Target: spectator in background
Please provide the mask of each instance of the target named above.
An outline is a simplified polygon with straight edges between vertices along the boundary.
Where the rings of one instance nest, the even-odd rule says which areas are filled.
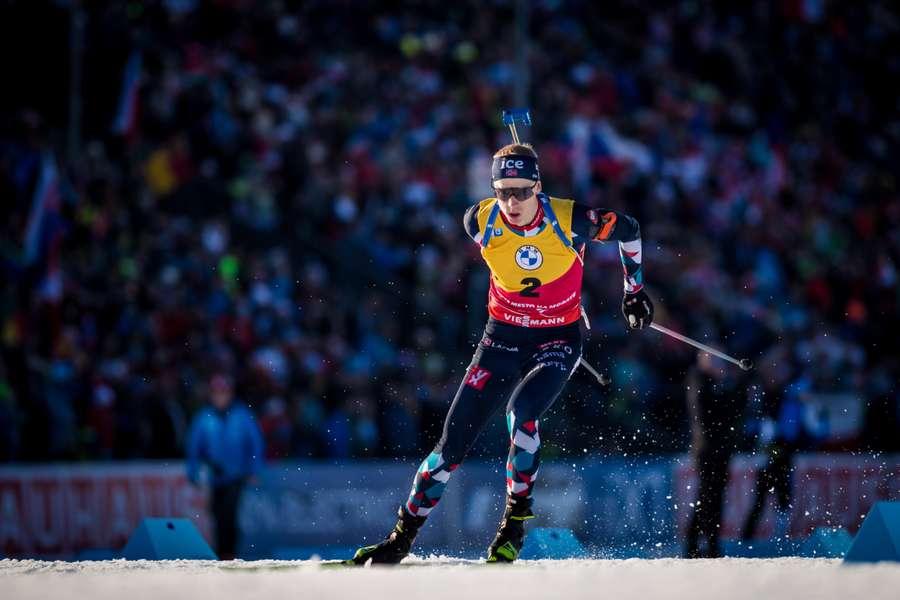
[[[233,385],[229,377],[223,374],[215,374],[210,381],[210,406],[202,410],[193,420],[190,430],[187,451],[187,468],[189,481],[196,486],[200,484],[200,468],[204,463],[208,469],[211,494],[211,508],[215,529],[215,548],[221,560],[235,559],[237,547],[237,514],[241,495],[246,483],[256,484],[263,465],[263,441],[261,431],[252,414],[246,406],[235,402]]]
[[[699,480],[697,499],[689,522],[685,551],[685,558],[716,558],[721,556],[719,546],[723,499],[728,480],[730,459],[736,451],[737,437],[736,432],[740,423],[747,397],[746,375],[719,359],[705,353],[699,353],[696,366],[689,371],[687,382],[688,409],[692,428],[692,451]]]
[[[759,443],[764,447],[767,456],[765,465],[757,473],[752,507],[743,526],[742,539],[748,541],[754,538],[756,528],[770,493],[777,499],[774,538],[779,540],[788,536],[791,516],[791,495],[792,479],[791,474],[794,456],[801,450],[813,450],[826,435],[827,424],[817,405],[811,401],[812,382],[809,377],[803,376],[790,384],[781,396],[781,401],[777,406],[777,420],[765,417],[760,423]]]

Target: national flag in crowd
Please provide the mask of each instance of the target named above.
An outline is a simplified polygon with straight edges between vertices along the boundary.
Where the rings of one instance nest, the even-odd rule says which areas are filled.
[[[631,166],[641,173],[646,173],[651,171],[653,167],[653,157],[649,149],[639,141],[625,137],[618,133],[612,125],[606,120],[602,120],[594,124],[589,150],[593,160],[604,159]]]
[[[631,168],[642,174],[652,171],[654,162],[652,152],[642,142],[622,136],[606,119],[592,120],[581,117],[574,117],[569,121],[567,132],[571,147],[570,163],[572,167],[572,174],[576,187],[583,196],[587,194],[593,173],[598,172],[608,179],[618,179]]]
[[[25,234],[25,264],[30,267],[37,267],[42,271],[40,282],[43,296],[48,299],[58,298],[61,291],[61,274],[59,266],[59,247],[61,243],[64,227],[61,205],[60,180],[53,155],[48,154],[43,157],[40,171],[34,193]]]
[[[46,256],[46,250],[52,238],[62,228],[60,204],[59,179],[54,159],[48,154],[42,159],[41,168],[33,196],[32,204],[27,224],[25,239],[25,253],[27,265],[32,265]]]
[[[126,64],[119,103],[112,130],[115,135],[130,136],[134,131],[137,123],[138,111],[139,90],[142,72],[142,53],[136,49],[131,54]]]

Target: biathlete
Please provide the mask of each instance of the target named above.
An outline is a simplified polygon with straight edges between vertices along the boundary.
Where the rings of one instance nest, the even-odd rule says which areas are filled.
[[[488,421],[504,406],[511,445],[506,466],[506,507],[495,537],[488,550],[488,562],[511,562],[517,559],[525,538],[525,521],[534,518],[532,493],[538,470],[540,448],[539,419],[555,400],[580,361],[582,346],[580,326],[583,258],[587,242],[617,240],[625,274],[622,310],[629,327],[639,329],[651,324],[654,308],[642,286],[641,243],[639,224],[633,217],[613,210],[593,208],[564,199],[549,197],[542,190],[536,153],[530,145],[517,143],[504,146],[493,156],[492,181],[494,195],[467,209],[463,224],[491,271],[488,301],[489,321],[447,414],[440,440],[418,468],[407,500],[398,510],[399,519],[387,538],[378,544],[361,548],[345,564],[398,563],[407,556],[418,531],[441,498],[446,485]]]

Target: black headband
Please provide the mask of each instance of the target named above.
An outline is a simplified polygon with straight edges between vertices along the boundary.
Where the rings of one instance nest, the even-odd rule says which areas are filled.
[[[501,179],[514,178],[531,180],[537,182],[540,178],[539,171],[536,159],[530,156],[514,155],[507,155],[500,157],[494,158],[492,166],[492,172],[491,177],[493,182]]]

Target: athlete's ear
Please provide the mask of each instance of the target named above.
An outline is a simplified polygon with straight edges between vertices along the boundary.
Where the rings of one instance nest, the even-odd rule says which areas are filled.
[[[540,180],[536,183],[535,188],[535,193],[540,193],[542,190],[542,185]]]

